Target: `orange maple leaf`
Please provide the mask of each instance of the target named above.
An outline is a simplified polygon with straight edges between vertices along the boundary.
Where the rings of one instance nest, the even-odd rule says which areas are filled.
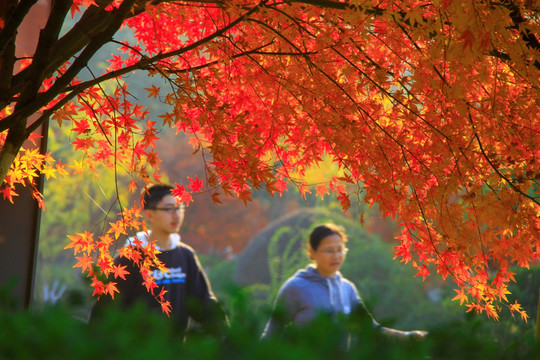
[[[93,269],[92,268],[93,262],[93,258],[86,254],[81,255],[83,256],[79,256],[75,258],[79,261],[72,267],[81,267],[81,271],[84,272],[88,269],[89,270]]]
[[[114,232],[115,238],[116,239],[118,239],[121,234],[127,234],[124,223],[121,221],[117,221],[116,223],[110,222],[111,227],[108,232]]]
[[[101,270],[102,273],[107,276],[112,270],[112,259],[108,253],[105,255],[103,255],[99,257],[96,264]]]
[[[160,301],[164,301],[164,296],[168,291],[164,288],[162,287],[160,292],[157,296],[157,299]]]
[[[96,247],[93,243],[93,233],[86,232],[82,233],[78,233],[73,236],[68,234],[67,237],[72,241],[63,248],[67,249],[74,248],[74,254],[84,251],[89,253]]]
[[[151,88],[143,88],[149,92],[149,97],[157,98],[159,95],[160,91],[160,87],[154,86],[156,85],[151,85]]]
[[[83,174],[85,171],[85,166],[82,160],[81,162],[75,160],[71,166],[73,168],[74,172],[74,174]]]
[[[147,276],[145,280],[144,280],[142,284],[144,285],[149,293],[154,294],[154,289],[158,287],[158,286],[156,283],[154,278],[150,276]]]
[[[0,191],[0,193],[2,193],[4,199],[6,199],[13,203],[13,196],[18,196],[18,195],[11,186],[6,186],[5,188]]]
[[[513,317],[516,317],[514,316],[514,312],[515,312],[519,313],[523,321],[527,322],[529,315],[522,309],[520,304],[516,301],[515,302],[515,303],[509,305],[509,310]]]
[[[120,278],[125,280],[126,279],[125,275],[127,275],[130,273],[126,270],[125,270],[127,266],[115,265],[111,268],[113,268],[114,279],[115,278],[121,277]]]
[[[110,282],[105,285],[104,293],[109,294],[110,294],[111,298],[114,299],[115,293],[116,292],[120,293],[116,286],[116,283],[114,282]]]
[[[108,251],[108,250],[110,246],[114,241],[110,235],[108,234],[106,234],[99,237],[99,241],[97,243],[97,247],[103,251]]]
[[[133,249],[130,247],[126,246],[119,249],[118,250],[119,257],[123,257],[127,259],[131,259],[132,257]]]
[[[97,294],[98,296],[104,293],[105,287],[105,286],[102,281],[100,281],[95,275],[92,280],[91,286],[94,288],[94,291],[92,295],[93,296]]]
[[[321,197],[321,199],[324,199],[325,194],[329,195],[329,193],[328,186],[324,183],[320,183],[316,188],[316,195]]]
[[[130,193],[133,193],[137,188],[137,181],[135,180],[133,180],[129,182],[129,184],[128,189]]]
[[[467,303],[468,303],[468,296],[464,293],[464,289],[455,289],[453,290],[457,292],[457,294],[453,299],[452,297],[452,301],[457,300],[459,300],[461,306],[464,302]]]
[[[279,193],[281,197],[286,190],[287,192],[287,183],[284,179],[280,178],[276,180],[275,187],[276,189]]]
[[[423,281],[427,278],[426,277],[431,273],[425,264],[419,265],[417,265],[413,260],[413,267],[415,267],[418,271],[418,273],[414,276],[417,277],[421,276]]]
[[[489,317],[494,318],[492,319],[497,320],[499,319],[499,315],[495,308],[493,304],[486,304],[485,307],[486,315]]]
[[[341,206],[343,210],[343,211],[347,211],[350,207],[350,200],[348,195],[344,192],[340,192],[338,196],[337,195],[337,200],[340,201]]]
[[[171,305],[169,301],[164,301],[166,302],[160,302],[162,310],[168,317],[170,317],[171,307]]]
[[[311,191],[308,186],[304,183],[302,183],[298,188],[299,191],[303,199],[306,199],[306,193],[311,193]]]

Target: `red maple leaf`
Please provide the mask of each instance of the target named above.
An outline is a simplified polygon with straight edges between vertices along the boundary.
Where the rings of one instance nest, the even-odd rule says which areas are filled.
[[[97,294],[98,296],[104,293],[105,289],[105,286],[103,282],[99,280],[96,276],[93,276],[92,282],[91,285],[94,289],[93,296]]]
[[[190,177],[188,177],[190,184],[188,187],[190,188],[192,192],[199,192],[203,186],[203,183],[201,179],[200,181],[196,175],[195,179],[193,179]]]
[[[77,125],[72,128],[72,131],[75,131],[79,135],[83,133],[86,133],[90,131],[88,121],[85,119],[79,120],[81,121],[74,120],[75,125]]]
[[[1,192],[4,198],[5,199],[9,200],[12,204],[13,202],[13,196],[18,196],[18,195],[11,186],[5,186],[0,192]]]
[[[158,287],[158,286],[156,283],[154,278],[150,276],[146,276],[146,278],[144,279],[142,284],[146,287],[147,291],[151,293],[152,294],[154,293],[154,289]]]
[[[183,185],[176,184],[176,186],[172,191],[173,195],[179,199],[179,200],[187,205],[189,205],[189,203],[193,201],[192,197],[190,193],[191,192],[186,191]]]
[[[164,296],[168,291],[164,288],[162,287],[160,292],[157,296],[157,299],[160,301],[164,301]]]

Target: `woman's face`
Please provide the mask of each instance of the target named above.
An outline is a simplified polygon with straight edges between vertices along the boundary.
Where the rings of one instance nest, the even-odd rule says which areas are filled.
[[[317,249],[309,248],[309,253],[315,264],[317,271],[322,275],[328,277],[333,277],[342,265],[344,261],[346,252],[346,248],[340,236],[336,234],[332,234],[322,239]]]

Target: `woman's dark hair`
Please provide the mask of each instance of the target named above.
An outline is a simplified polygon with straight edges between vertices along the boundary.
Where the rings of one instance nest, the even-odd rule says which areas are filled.
[[[313,229],[309,237],[309,245],[313,250],[317,250],[322,240],[328,236],[333,235],[337,235],[341,237],[343,243],[346,243],[348,239],[343,227],[332,223],[325,223],[320,225],[319,225]]]
[[[148,188],[145,192],[143,197],[144,205],[144,209],[151,209],[155,208],[160,201],[167,195],[172,195],[172,190],[174,189],[171,185],[161,184],[156,184],[158,185],[153,185]]]

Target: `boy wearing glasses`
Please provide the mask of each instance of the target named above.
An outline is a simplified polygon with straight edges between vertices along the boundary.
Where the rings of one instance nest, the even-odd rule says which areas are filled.
[[[183,338],[188,328],[190,317],[198,322],[206,332],[215,334],[222,326],[227,324],[227,318],[211,289],[210,284],[194,250],[180,241],[179,231],[184,218],[184,205],[178,206],[176,200],[171,193],[173,187],[169,185],[152,185],[144,195],[144,215],[148,225],[148,232],[140,232],[127,240],[126,246],[135,246],[135,242],[141,243],[143,248],[148,242],[154,242],[156,249],[161,252],[155,256],[170,270],[164,273],[155,268],[151,274],[154,278],[158,286],[157,293],[163,287],[166,291],[164,296],[166,301],[170,301],[171,307],[171,317],[175,323],[175,328]],[[123,257],[117,257],[114,263],[124,265],[129,273],[124,280],[117,278],[119,293],[114,301],[123,309],[137,303],[142,303],[152,310],[161,311],[161,306],[154,297],[147,290],[143,283],[143,279],[138,267],[130,260]],[[106,305],[112,301],[108,296],[96,303],[92,311],[92,318],[98,318]]]

